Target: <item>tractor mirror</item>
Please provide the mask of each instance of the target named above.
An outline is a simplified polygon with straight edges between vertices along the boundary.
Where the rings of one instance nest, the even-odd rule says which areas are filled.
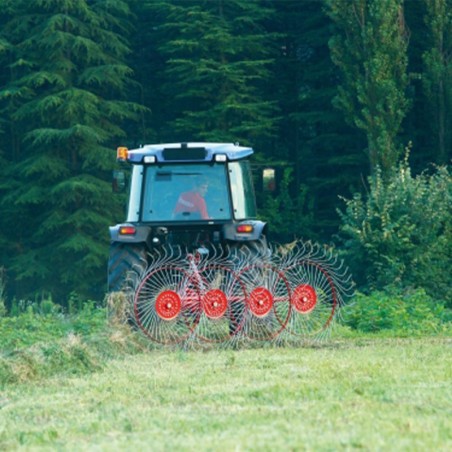
[[[263,191],[266,192],[274,192],[276,188],[275,168],[265,168],[263,171]]]
[[[113,172],[112,189],[114,193],[122,193],[125,191],[126,185],[126,181],[125,172],[120,170],[114,170]]]

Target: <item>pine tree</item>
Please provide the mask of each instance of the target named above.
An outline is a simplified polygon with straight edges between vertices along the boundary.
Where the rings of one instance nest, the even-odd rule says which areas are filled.
[[[132,51],[130,57],[130,64],[134,72],[134,78],[137,82],[136,98],[141,105],[145,105],[147,109],[140,117],[139,129],[130,130],[126,143],[131,147],[137,147],[144,144],[163,142],[164,138],[161,132],[167,118],[166,114],[168,99],[163,94],[161,88],[165,79],[164,71],[165,64],[158,50],[160,39],[161,26],[164,22],[164,17],[155,10],[158,0],[153,1],[147,0],[130,0],[130,5],[133,18],[133,31],[130,35],[130,43]]]
[[[114,154],[111,149],[124,134],[121,124],[135,120],[141,107],[126,100],[132,73],[125,60],[129,51],[126,39],[128,4],[121,0],[18,0],[12,5],[14,13],[3,27],[2,34],[15,48],[10,65],[11,78],[0,92],[0,102],[11,126],[9,149],[13,150],[5,177],[8,188],[1,205],[12,210],[6,221],[14,254],[8,259],[7,268],[15,274],[18,296],[32,292],[38,288],[50,291],[58,297],[73,291],[86,295],[103,294],[109,224],[115,215],[119,216],[121,208],[111,194],[109,173],[114,163]]]
[[[342,70],[343,82],[339,89],[337,103],[346,115],[350,123],[365,131],[367,137],[369,158],[372,170],[379,164],[385,173],[394,166],[400,156],[402,148],[396,140],[409,105],[406,94],[408,82],[407,69],[407,50],[408,38],[403,15],[403,0],[327,0],[328,13],[337,26],[337,32],[331,40],[330,44],[333,61]]]
[[[271,18],[272,12],[262,0],[249,1],[241,0],[181,1],[162,0],[143,2],[155,20],[148,38],[156,44],[158,53],[154,56],[160,70],[151,71],[156,75],[149,83],[161,92],[155,95],[166,101],[153,106],[153,110],[164,117],[159,134],[159,139],[172,141],[185,140],[227,141],[251,143],[264,150],[266,141],[275,134],[276,115],[274,102],[262,95],[262,88],[270,81],[273,52],[270,36],[264,28],[264,21]]]
[[[6,174],[12,153],[12,143],[9,139],[11,125],[8,119],[8,115],[4,109],[0,109],[0,201],[4,198],[6,191],[10,185],[6,178]],[[2,251],[0,254],[0,268],[5,268],[8,256],[12,254],[11,243],[8,236],[8,232],[9,224],[7,220],[11,217],[11,206],[5,205],[0,205],[1,209],[0,222],[0,248]],[[0,66],[5,69],[0,72],[0,87],[5,86],[9,80],[9,75],[8,66],[10,62],[12,47],[6,38],[0,35]],[[0,31],[11,17],[11,0],[0,0]],[[2,274],[6,277],[6,271]]]

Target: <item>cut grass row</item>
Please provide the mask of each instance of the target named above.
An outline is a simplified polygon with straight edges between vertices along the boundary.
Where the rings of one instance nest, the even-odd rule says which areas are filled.
[[[156,345],[142,335],[131,333],[127,320],[124,296],[118,295],[108,299],[109,310],[95,307],[93,302],[87,302],[74,314],[62,314],[59,308],[50,301],[45,303],[28,305],[18,314],[0,318],[0,390],[5,385],[17,382],[24,382],[48,377],[56,374],[69,375],[79,374],[101,369],[106,359],[146,350],[156,350]],[[334,338],[357,338],[366,337],[366,333],[358,328],[365,319],[373,328],[379,318],[383,323],[371,337],[427,337],[433,335],[444,337],[452,337],[452,323],[447,315],[434,315],[431,307],[422,310],[416,315],[412,310],[400,309],[388,317],[387,307],[407,303],[407,301],[387,302],[376,312],[362,312],[358,308],[367,307],[368,301],[377,302],[364,297],[358,298],[358,302],[345,320],[353,320],[353,312],[357,311],[361,312],[361,323],[353,328],[336,322],[334,330]],[[288,334],[281,334],[277,339],[289,346],[305,345],[301,338]],[[240,348],[258,348],[266,345],[256,340],[240,340]],[[417,297],[417,306],[422,304]],[[193,344],[189,340],[190,348]]]

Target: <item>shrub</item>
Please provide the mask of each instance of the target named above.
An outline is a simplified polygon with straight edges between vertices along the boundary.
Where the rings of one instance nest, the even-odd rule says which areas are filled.
[[[407,336],[441,333],[451,329],[450,312],[440,304],[435,302],[427,295],[423,289],[419,289],[413,292],[404,294],[397,290],[391,290],[387,292],[372,292],[369,296],[358,292],[354,299],[355,303],[346,309],[344,315],[344,322],[353,329],[362,332],[378,332],[389,330],[395,334]]]
[[[368,179],[369,189],[366,197],[356,193],[352,200],[345,200],[346,208],[345,212],[339,212],[342,221],[341,234],[344,241],[346,258],[353,272],[355,280],[363,291],[382,290],[388,286],[395,286],[402,289],[411,288],[424,288],[432,299],[446,302],[452,308],[452,294],[450,290],[452,261],[452,190],[451,175],[446,167],[436,167],[433,174],[423,173],[413,178],[406,158],[385,180],[379,170]]]

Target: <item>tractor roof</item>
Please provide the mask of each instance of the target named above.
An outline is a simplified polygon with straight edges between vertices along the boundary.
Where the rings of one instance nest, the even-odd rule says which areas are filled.
[[[137,149],[128,150],[125,148],[118,148],[118,160],[127,161],[131,163],[178,162],[207,162],[216,161],[237,160],[245,158],[253,154],[253,149],[249,147],[242,147],[237,144],[227,143],[215,143],[192,142],[188,143],[178,143],[145,145]],[[120,154],[119,149],[125,150],[125,154]]]

